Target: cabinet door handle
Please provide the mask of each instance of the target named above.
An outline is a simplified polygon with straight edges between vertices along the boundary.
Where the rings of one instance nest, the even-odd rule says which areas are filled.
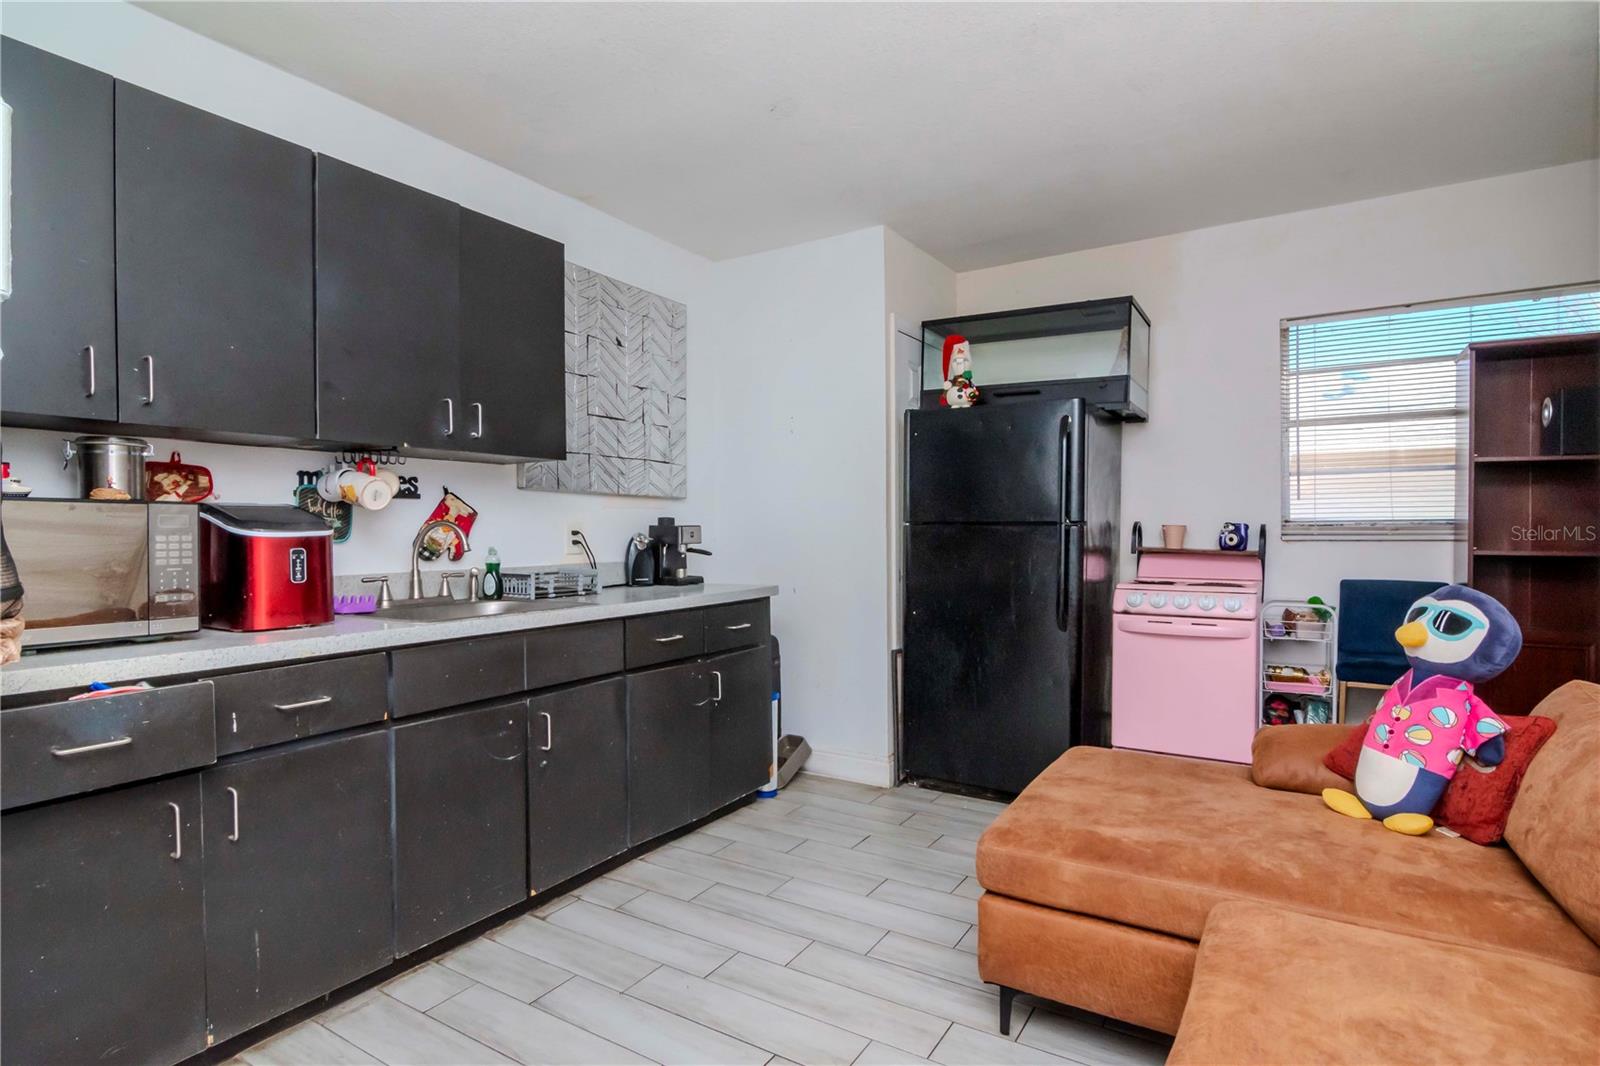
[[[283,712],[289,712],[326,704],[332,702],[333,697],[329,695],[324,695],[301,701],[284,704],[274,704],[274,709]]]
[[[182,820],[181,809],[177,803],[169,801],[168,806],[172,809],[174,824],[174,850],[168,854],[172,859],[179,860],[182,856]]]
[[[154,371],[154,356],[146,355],[141,358],[145,364],[147,380],[147,394],[142,403],[147,406],[154,405],[156,398],[156,393]]]
[[[711,672],[716,681],[716,692],[713,698],[714,702],[720,702],[723,698],[723,681],[721,672],[718,669]]]
[[[751,628],[753,623],[747,622],[739,624],[726,625],[724,630],[731,631],[739,631]]]
[[[454,434],[454,425],[453,400],[447,397],[443,399],[447,409],[447,427],[445,431],[446,437]]]
[[[240,838],[239,805],[239,794],[237,789],[233,787],[227,787],[226,791],[230,794],[232,811],[232,831],[226,838],[232,842],[237,842]]]
[[[475,402],[471,405],[475,409],[476,417],[476,430],[469,435],[474,438],[481,438],[483,435],[483,427],[484,423],[483,414],[483,403]]]
[[[133,741],[131,736],[125,736],[111,740],[70,748],[50,748],[52,755],[59,758],[67,758],[131,745]]]
[[[545,739],[544,743],[539,750],[544,751],[548,751],[552,750],[553,744],[553,727],[551,715],[547,712],[539,712],[545,723]]]
[[[95,356],[95,350],[93,345],[88,345],[83,349],[87,362],[88,388],[86,396],[93,397],[97,390]]]
[[[668,636],[654,638],[654,642],[659,643],[669,643],[678,641],[684,639],[684,634],[679,633]]]

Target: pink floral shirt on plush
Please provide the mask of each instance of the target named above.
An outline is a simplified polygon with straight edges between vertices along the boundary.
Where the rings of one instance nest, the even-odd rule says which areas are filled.
[[[1464,755],[1474,755],[1481,744],[1505,733],[1507,726],[1473,690],[1471,683],[1440,675],[1431,677],[1412,688],[1412,671],[1408,671],[1384,694],[1364,739],[1363,745],[1448,779],[1453,777]]]

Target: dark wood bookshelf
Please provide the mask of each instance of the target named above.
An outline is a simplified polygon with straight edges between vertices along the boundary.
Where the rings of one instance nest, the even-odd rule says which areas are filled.
[[[1468,451],[1472,461],[1463,470],[1467,497],[1467,543],[1458,564],[1458,578],[1504,602],[1521,625],[1525,643],[1517,661],[1505,673],[1480,687],[1487,701],[1502,713],[1525,714],[1550,691],[1571,679],[1600,680],[1600,529],[1600,456],[1541,454],[1539,412],[1542,399],[1562,387],[1591,385],[1600,380],[1600,334],[1590,333],[1478,344],[1468,347],[1470,390]]]
[[[1477,463],[1579,463],[1600,461],[1600,454],[1574,454],[1572,455],[1530,455],[1508,456],[1474,456],[1473,461]]]

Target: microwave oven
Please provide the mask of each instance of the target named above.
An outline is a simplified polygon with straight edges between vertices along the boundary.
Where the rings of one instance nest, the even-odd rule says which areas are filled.
[[[192,504],[39,499],[9,499],[0,506],[0,521],[23,588],[23,649],[164,637],[199,630],[198,508]]]

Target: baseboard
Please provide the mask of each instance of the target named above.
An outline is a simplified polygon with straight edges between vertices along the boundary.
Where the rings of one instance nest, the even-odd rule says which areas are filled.
[[[894,762],[892,756],[870,756],[852,752],[840,752],[814,748],[803,768],[805,772],[820,776],[844,780],[877,787],[892,787],[894,783]]]

